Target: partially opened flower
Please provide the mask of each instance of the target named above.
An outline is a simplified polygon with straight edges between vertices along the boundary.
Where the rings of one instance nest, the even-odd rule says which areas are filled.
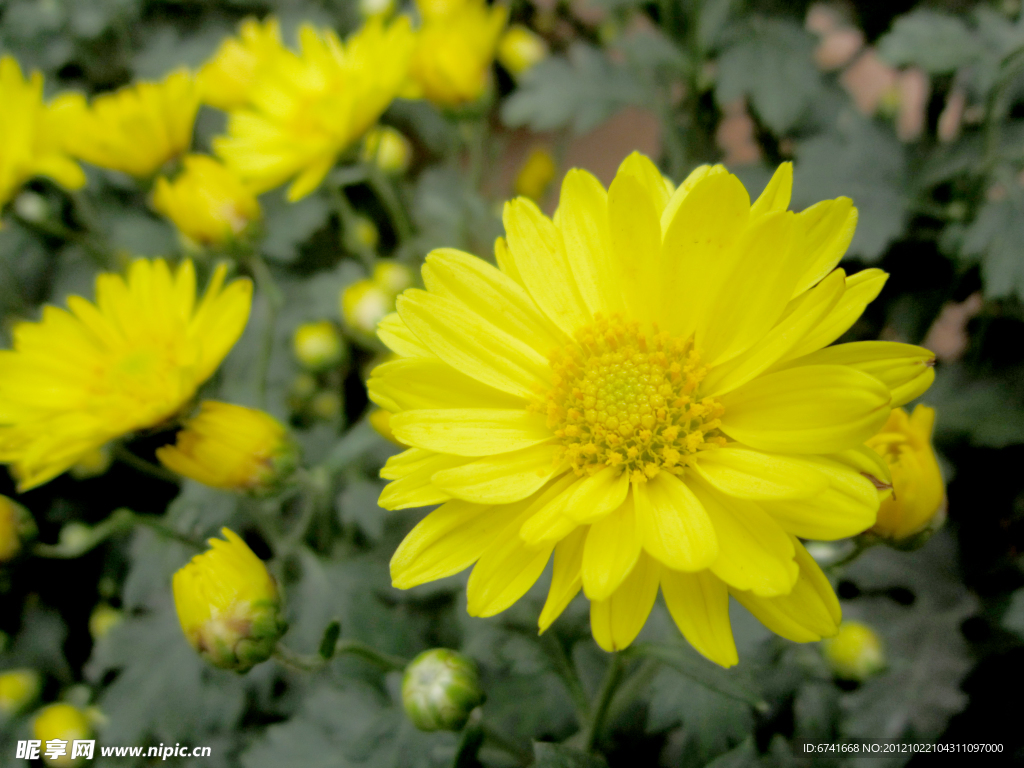
[[[223,40],[216,53],[202,66],[197,75],[201,99],[205,103],[223,110],[239,109],[250,103],[254,83],[258,82],[260,69],[272,66],[285,49],[281,41],[279,22],[272,16],[261,22],[254,18],[247,18],[240,23],[237,37],[229,37]]]
[[[395,439],[413,447],[387,462],[381,505],[392,509],[442,503],[403,540],[391,563],[393,583],[403,589],[475,566],[468,582],[468,610],[475,616],[493,616],[520,598],[554,557],[552,584],[539,624],[544,631],[582,587],[590,602],[592,635],[608,651],[629,646],[646,621],[660,587],[677,626],[698,651],[725,667],[738,660],[727,613],[730,593],[775,633],[802,643],[835,634],[841,611],[828,581],[797,538],[836,539],[859,533],[873,524],[887,467],[863,442],[885,422],[891,407],[922,393],[933,379],[928,350],[892,342],[865,342],[824,348],[849,328],[884,285],[886,274],[874,268],[849,276],[836,267],[853,234],[857,214],[848,198],[824,201],[799,214],[788,212],[792,167],[784,163],[753,206],[741,182],[720,166],[699,168],[676,189],[645,156],[627,157],[607,192],[588,172],[569,171],[553,221],[523,197],[506,204],[504,220],[508,241],[496,241],[497,268],[455,249],[434,250],[423,269],[424,290],[406,290],[377,333],[400,358],[377,367],[369,383],[370,398],[390,412]]]
[[[45,483],[111,440],[134,431],[160,425],[178,413],[193,398],[199,385],[210,377],[241,334],[250,313],[252,284],[245,278],[224,286],[226,266],[217,267],[204,296],[197,302],[195,270],[191,261],[184,261],[173,274],[163,259],[133,261],[126,278],[105,272],[97,276],[95,304],[75,295],[68,298],[69,311],[52,306],[44,307],[41,321],[20,323],[13,329],[13,349],[0,351],[0,462],[9,463],[21,492]]]
[[[332,30],[319,30],[307,25],[300,30],[300,54],[284,51],[267,66],[256,69],[249,106],[230,113],[227,135],[214,140],[214,149],[229,167],[258,192],[267,191],[293,178],[287,197],[294,202],[315,190],[344,150],[353,144],[375,123],[394,98],[405,79],[414,41],[407,17],[401,17],[389,23],[374,17],[343,43]]]

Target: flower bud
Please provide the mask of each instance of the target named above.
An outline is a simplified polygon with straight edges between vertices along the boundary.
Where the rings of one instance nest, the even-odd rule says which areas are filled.
[[[352,283],[343,290],[341,296],[341,313],[348,328],[363,336],[369,337],[375,333],[378,322],[393,310],[395,305],[395,294],[383,288],[370,279],[364,279]]]
[[[202,657],[215,666],[242,672],[269,658],[287,626],[281,616],[280,600],[276,582],[264,564],[236,533],[224,527],[221,531],[226,540],[210,538],[211,549],[196,556],[173,575],[173,590],[175,603],[180,623],[187,640]]]
[[[891,494],[881,502],[876,522],[868,533],[894,545],[912,548],[921,544],[944,522],[946,506],[945,487],[931,440],[935,414],[935,409],[918,404],[910,416],[901,408],[894,409],[888,420],[879,433],[867,441],[867,445],[881,455],[890,467],[893,487]]]
[[[18,715],[34,703],[40,693],[42,685],[41,675],[37,671],[27,668],[8,670],[0,674],[0,716],[7,718]]]
[[[390,427],[390,412],[383,409],[376,409],[369,414],[367,418],[370,424],[376,432],[389,441],[397,445],[406,447],[396,439]]]
[[[880,639],[871,628],[858,622],[848,621],[842,623],[836,635],[822,642],[825,657],[833,673],[837,678],[861,682],[885,668],[885,657]]]
[[[403,291],[413,285],[413,273],[409,268],[402,264],[391,261],[380,261],[374,266],[373,280],[379,287],[396,296]]]
[[[341,396],[338,391],[332,390],[321,390],[315,394],[309,403],[309,410],[312,416],[323,421],[332,421],[338,418],[341,412],[343,404]]]
[[[318,386],[316,378],[308,373],[301,373],[294,378],[289,388],[288,399],[288,405],[292,412],[297,414],[303,411],[306,407],[310,399],[316,394]]]
[[[159,448],[156,452],[158,459],[169,469],[211,487],[257,495],[272,493],[292,474],[298,463],[298,449],[283,425],[264,411],[216,401],[202,401],[198,415],[188,421],[177,435],[176,445]]]
[[[0,563],[12,560],[20,553],[25,542],[34,538],[37,530],[34,520],[29,512],[23,507],[7,497],[0,495]]]
[[[80,762],[79,758],[71,759],[72,743],[76,740],[89,739],[92,730],[88,716],[85,712],[68,703],[55,703],[45,707],[36,714],[33,724],[33,731],[36,739],[42,741],[44,745],[49,741],[57,739],[67,742],[66,749],[63,755],[46,759],[46,765],[70,766]]]
[[[530,69],[546,57],[549,53],[546,41],[528,28],[520,24],[515,24],[510,26],[500,40],[498,46],[497,57],[501,64],[514,76],[518,76]]]
[[[395,0],[359,0],[359,13],[365,18],[370,18],[389,15],[394,10],[395,4]]]
[[[346,350],[341,336],[334,323],[327,320],[302,324],[296,330],[293,337],[293,350],[298,361],[307,369],[313,371],[322,371],[335,367],[344,359]]]
[[[549,151],[542,147],[535,147],[524,162],[515,180],[515,193],[537,201],[541,200],[554,178],[556,171],[556,167],[554,159]]]
[[[378,126],[367,133],[363,143],[361,158],[364,162],[373,162],[386,173],[393,174],[402,174],[408,169],[412,156],[412,147],[408,139],[397,129],[387,126]]]
[[[113,462],[113,450],[109,443],[92,450],[83,456],[69,469],[69,473],[77,480],[83,480],[104,475]]]
[[[439,648],[422,652],[406,667],[402,685],[402,700],[407,715],[416,727],[424,731],[448,730],[457,731],[464,726],[472,710],[483,702],[484,696],[481,688],[476,666],[472,659],[450,650]]]
[[[202,246],[220,245],[242,236],[251,223],[261,218],[260,204],[251,190],[220,162],[211,157],[191,154],[184,159],[184,170],[172,183],[162,177],[157,180],[152,201],[154,209],[171,220],[187,240]]]
[[[94,641],[98,641],[104,637],[116,626],[121,623],[123,616],[122,612],[106,603],[99,603],[95,607],[90,615],[88,625],[90,633]]]
[[[365,216],[356,216],[354,222],[354,237],[356,242],[363,248],[374,251],[379,243],[379,231],[373,221],[369,218]]]

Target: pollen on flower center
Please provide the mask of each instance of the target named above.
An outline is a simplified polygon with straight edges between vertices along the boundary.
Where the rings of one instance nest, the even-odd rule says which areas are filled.
[[[725,444],[726,439],[718,430],[724,408],[711,397],[699,398],[697,388],[707,372],[690,338],[684,339],[613,316],[609,318],[598,316],[594,323],[579,331],[575,340],[551,356],[553,386],[539,406],[546,412],[548,425],[563,445],[558,460],[567,460],[578,475],[593,474],[607,467],[622,467],[634,482],[644,482],[664,470],[680,475],[696,453]]]

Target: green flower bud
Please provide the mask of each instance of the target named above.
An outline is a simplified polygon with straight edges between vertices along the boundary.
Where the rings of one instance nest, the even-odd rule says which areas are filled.
[[[25,668],[8,670],[0,674],[0,715],[10,717],[21,713],[35,702],[41,690],[42,681],[39,673],[32,669]]]
[[[464,726],[472,710],[481,704],[484,698],[475,663],[467,657],[447,649],[431,649],[418,655],[406,668],[402,686],[403,705],[408,716],[416,727],[424,731],[448,730],[457,731]]]
[[[22,551],[24,544],[34,539],[37,529],[34,520],[31,515],[24,507],[5,496],[0,496],[0,563],[12,560]]]
[[[825,657],[833,673],[837,678],[861,682],[885,668],[885,657],[880,638],[871,628],[858,622],[846,621],[841,624],[838,633],[833,637],[822,642]]]

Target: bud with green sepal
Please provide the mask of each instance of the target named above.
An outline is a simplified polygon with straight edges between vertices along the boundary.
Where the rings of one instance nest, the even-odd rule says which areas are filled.
[[[439,648],[425,651],[412,660],[406,668],[402,685],[402,699],[406,713],[416,727],[424,731],[450,730],[458,731],[465,725],[472,711],[483,702],[484,696],[480,683],[477,668],[473,660],[454,651]]]

